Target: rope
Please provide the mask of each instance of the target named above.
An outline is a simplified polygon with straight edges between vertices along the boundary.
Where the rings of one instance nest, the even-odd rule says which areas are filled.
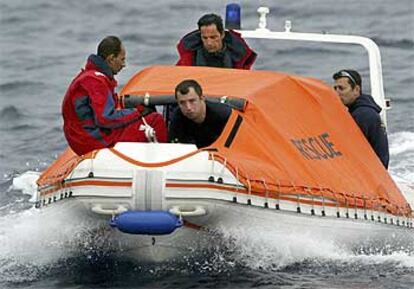
[[[157,143],[156,133],[153,127],[152,127],[146,122],[145,117],[142,117],[143,124],[141,124],[141,126],[139,128],[140,131],[144,131],[145,137],[147,138],[148,142],[152,142]]]

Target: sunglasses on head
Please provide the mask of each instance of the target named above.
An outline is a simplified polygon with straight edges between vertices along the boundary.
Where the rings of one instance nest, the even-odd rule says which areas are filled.
[[[357,85],[357,81],[355,79],[350,73],[345,70],[342,70],[334,74],[334,79],[337,79],[341,77],[346,77],[351,80],[351,82],[355,85]]]

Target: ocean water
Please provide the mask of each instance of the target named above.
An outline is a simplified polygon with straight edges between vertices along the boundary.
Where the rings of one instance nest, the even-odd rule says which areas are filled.
[[[119,35],[127,48],[127,67],[118,76],[120,87],[135,73],[143,67],[154,64],[174,64],[177,58],[175,47],[177,40],[187,32],[196,28],[196,22],[202,14],[212,12],[223,15],[225,5],[230,1],[166,1],[121,1],[94,0],[88,1],[0,0],[0,288],[315,288],[414,288],[414,244],[405,240],[392,240],[389,244],[343,250],[320,240],[309,242],[288,239],[277,245],[271,233],[234,232],[233,237],[217,236],[217,242],[200,254],[167,264],[148,264],[126,258],[120,258],[106,249],[106,239],[96,240],[91,232],[91,226],[57,212],[45,214],[34,209],[31,198],[35,191],[32,172],[43,171],[67,146],[63,136],[60,105],[67,86],[83,65],[88,55],[95,52],[97,43],[106,35]],[[381,48],[385,92],[392,101],[392,109],[388,111],[388,129],[391,155],[390,172],[394,178],[408,187],[414,183],[414,7],[414,1],[365,0],[251,1],[235,1],[242,4],[243,29],[256,29],[258,20],[256,10],[260,5],[270,7],[269,28],[281,32],[286,19],[292,20],[294,32],[321,32],[360,35],[372,38]],[[284,43],[276,46],[265,41],[248,41],[259,54],[255,69],[271,69],[320,78],[329,83],[332,73],[343,67],[357,68],[364,76],[364,88],[368,89],[366,61],[355,47],[344,48],[310,45],[306,47]]]

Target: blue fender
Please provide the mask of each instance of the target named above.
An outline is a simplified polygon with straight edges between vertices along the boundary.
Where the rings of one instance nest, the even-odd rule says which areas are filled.
[[[183,223],[182,219],[175,215],[169,212],[165,211],[127,211],[116,216],[112,218],[109,223],[111,227],[115,227],[122,232],[131,234],[154,235],[162,235],[169,234],[175,231],[175,229],[182,227]]]

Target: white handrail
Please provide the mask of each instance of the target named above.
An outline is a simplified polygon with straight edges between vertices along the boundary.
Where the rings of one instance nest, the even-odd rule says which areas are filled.
[[[92,212],[103,215],[110,215],[114,216],[122,213],[127,211],[129,210],[125,207],[121,205],[117,205],[110,207],[112,208],[105,207],[101,204],[96,204],[91,207]]]
[[[301,41],[318,42],[342,44],[352,44],[359,45],[365,48],[368,53],[369,61],[370,80],[371,90],[371,94],[378,105],[382,107],[381,117],[385,125],[387,125],[386,112],[387,106],[384,92],[381,59],[380,51],[378,45],[371,39],[366,37],[350,35],[343,35],[323,33],[305,33],[291,32],[291,21],[287,21],[284,32],[274,32],[262,25],[267,22],[263,19],[269,11],[265,13],[260,13],[259,27],[255,30],[237,30],[241,34],[243,38],[270,39],[284,40]]]
[[[206,215],[207,212],[205,208],[201,206],[196,206],[189,209],[186,207],[181,208],[180,206],[174,206],[168,211],[171,213],[175,215],[184,217],[193,216],[201,216]]]

